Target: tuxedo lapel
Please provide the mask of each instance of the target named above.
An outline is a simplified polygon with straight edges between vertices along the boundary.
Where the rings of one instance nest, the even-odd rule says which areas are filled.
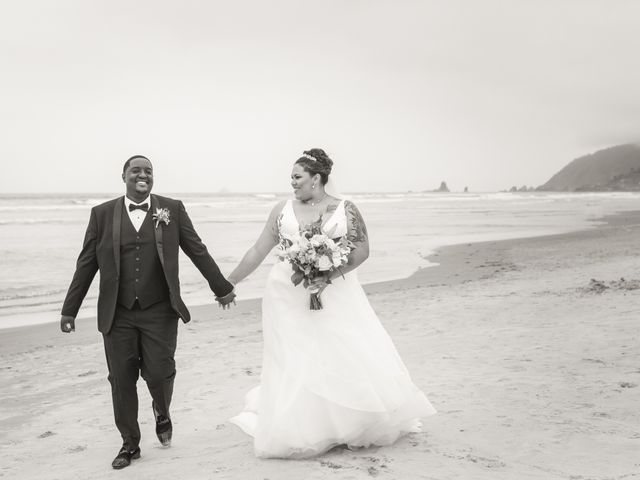
[[[120,247],[121,227],[122,213],[124,205],[124,197],[120,197],[115,204],[113,216],[113,250],[116,270],[118,277],[120,273]]]
[[[163,228],[161,224],[156,225],[156,223],[152,218],[155,240],[156,247],[161,264],[164,271],[165,267],[163,251]],[[150,201],[150,215],[154,214],[158,208],[162,208],[158,203],[156,196],[152,194]]]

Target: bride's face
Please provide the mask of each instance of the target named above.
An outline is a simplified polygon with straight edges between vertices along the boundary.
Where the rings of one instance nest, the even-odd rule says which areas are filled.
[[[291,175],[291,185],[294,191],[295,198],[302,201],[306,201],[312,197],[314,191],[313,187],[314,181],[313,177],[299,164],[294,164]]]

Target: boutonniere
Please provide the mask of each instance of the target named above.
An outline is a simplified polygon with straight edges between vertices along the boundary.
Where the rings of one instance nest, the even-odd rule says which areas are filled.
[[[153,215],[153,220],[155,220],[155,227],[157,228],[160,222],[164,222],[167,226],[170,222],[170,211],[166,208],[156,208],[156,212]]]

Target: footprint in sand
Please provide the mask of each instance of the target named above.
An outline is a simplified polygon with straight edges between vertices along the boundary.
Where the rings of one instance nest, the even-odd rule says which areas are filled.
[[[379,461],[379,467],[382,468],[388,468],[388,463],[392,463],[394,461],[389,458],[389,457],[382,455],[384,456],[378,457],[371,457],[371,461],[375,463]]]
[[[606,366],[606,363],[600,359],[586,358],[581,359],[586,362],[595,363],[597,363]]]
[[[377,476],[381,471],[378,469],[387,469],[388,467],[385,463],[389,460],[386,457],[380,458],[372,456],[370,457],[364,457],[364,459],[376,465],[367,468],[367,473],[371,476]]]
[[[619,386],[623,388],[634,388],[638,386],[639,385],[629,382],[619,382]]]
[[[67,449],[67,453],[78,453],[84,451],[88,447],[84,446],[76,445],[78,446],[70,447],[71,448]]]
[[[480,464],[486,468],[500,468],[507,467],[505,463],[497,459],[494,459],[483,457],[468,454],[465,459],[474,463]]]

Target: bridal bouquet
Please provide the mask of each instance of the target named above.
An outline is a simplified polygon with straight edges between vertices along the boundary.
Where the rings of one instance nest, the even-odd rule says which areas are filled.
[[[334,271],[340,271],[341,267],[347,264],[348,256],[354,246],[345,236],[337,239],[332,239],[322,231],[322,217],[300,231],[295,237],[281,235],[277,253],[278,257],[289,262],[294,270],[292,280],[296,286],[302,282],[304,287],[308,288],[313,280],[320,277],[325,277],[326,281],[330,283],[330,273]],[[322,309],[318,290],[310,289],[310,310],[316,310]]]

